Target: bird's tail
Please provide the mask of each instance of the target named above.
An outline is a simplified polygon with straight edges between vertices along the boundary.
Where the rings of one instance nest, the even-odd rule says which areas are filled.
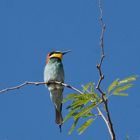
[[[61,128],[63,121],[62,112],[61,114],[62,109],[62,105],[61,103],[61,107],[59,111],[55,108],[56,116],[56,120],[55,121],[57,125],[58,123],[60,130],[61,133]]]

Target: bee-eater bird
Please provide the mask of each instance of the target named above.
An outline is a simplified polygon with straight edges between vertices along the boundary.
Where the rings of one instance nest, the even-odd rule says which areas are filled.
[[[63,83],[64,81],[64,71],[62,61],[63,55],[69,52],[69,51],[62,52],[58,51],[52,51],[54,52],[50,52],[47,56],[46,65],[44,71],[44,82],[49,82],[58,81]],[[54,103],[56,117],[55,121],[57,125],[58,124],[60,128],[60,133],[61,131],[61,126],[63,122],[63,118],[61,113],[62,111],[62,107],[63,93],[62,95],[64,87],[62,85],[58,84],[56,84],[52,83],[47,85],[48,87],[49,92],[50,90],[50,96],[52,100],[53,104]]]

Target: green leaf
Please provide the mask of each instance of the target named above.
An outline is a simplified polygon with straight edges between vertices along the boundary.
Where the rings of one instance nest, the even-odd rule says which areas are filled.
[[[95,90],[94,85],[94,84],[95,83],[91,82],[89,83],[84,86],[82,86],[83,90],[83,92],[87,92],[90,93],[88,92],[94,93],[94,88]]]
[[[91,119],[87,120],[78,130],[79,135],[81,135],[91,124],[94,120],[92,117]]]
[[[95,116],[93,113],[90,112],[82,116],[84,118]]]
[[[126,93],[113,93],[113,95],[120,96],[128,96],[128,94]]]
[[[69,109],[76,108],[85,104],[89,102],[88,100],[79,100],[75,101],[70,105],[66,108]]]
[[[133,86],[133,84],[129,84],[125,85],[121,87],[116,88],[113,92],[113,94],[116,93],[120,93],[118,92],[124,91]]]
[[[84,106],[84,104],[82,104],[82,105],[70,107],[66,109],[75,110],[79,110],[83,108]]]
[[[85,94],[71,94],[67,95],[67,96],[63,101],[63,103],[67,102],[69,100],[83,100],[87,99],[90,100],[94,98],[93,94],[87,93]]]
[[[95,86],[94,88],[95,84],[91,82],[91,92],[94,93],[95,93]]]
[[[75,111],[74,110],[72,111],[64,118],[63,123],[65,123],[68,119],[72,117],[72,116]]]
[[[67,107],[67,109],[71,109],[76,108],[80,106],[86,105],[88,103],[92,101],[92,102],[96,102],[97,100],[94,94],[86,93],[88,94],[80,94],[80,96],[76,96],[76,99],[72,99],[73,101],[73,103]]]
[[[73,111],[70,111],[68,115],[64,118],[63,123],[64,123],[69,119],[72,117],[76,110],[71,110]]]
[[[118,86],[118,83],[119,79],[116,79],[116,80],[112,82],[108,89],[108,93],[110,93],[114,88]]]
[[[73,131],[77,124],[79,119],[76,119],[72,125],[68,133],[70,135]]]
[[[73,117],[76,119],[77,119],[89,113],[91,109],[93,109],[95,107],[96,103],[92,103],[92,104],[82,109],[81,110],[81,111]]]
[[[122,80],[117,79],[114,81],[112,83],[109,87],[108,89],[108,93],[110,93],[113,89],[123,85],[124,84],[128,84],[130,82],[136,81],[135,80],[139,77],[135,75],[133,76],[131,76]]]
[[[79,99],[82,100],[89,100],[87,101],[94,100],[95,101],[96,100],[95,95],[95,93],[85,93],[84,95],[83,93]]]
[[[119,84],[124,84],[135,81],[138,77],[139,76],[133,75],[135,76],[131,76],[120,81],[119,80]]]
[[[83,90],[83,92],[87,91],[91,85],[91,83],[89,83],[84,86],[82,86]]]
[[[66,98],[63,99],[63,103],[68,102],[66,101],[70,100],[74,99],[80,95],[80,94],[73,93],[68,95],[67,94]]]

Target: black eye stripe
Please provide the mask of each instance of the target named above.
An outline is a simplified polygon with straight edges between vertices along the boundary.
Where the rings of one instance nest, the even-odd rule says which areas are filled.
[[[59,54],[62,53],[58,51],[54,51],[49,53],[50,56],[55,53]]]
[[[55,52],[50,52],[49,54],[50,56]]]

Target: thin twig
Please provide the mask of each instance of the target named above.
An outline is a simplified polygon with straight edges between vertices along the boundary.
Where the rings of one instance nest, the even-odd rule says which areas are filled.
[[[103,78],[104,80],[104,75],[102,71],[102,64],[105,57],[104,48],[104,34],[106,27],[103,21],[103,13],[101,0],[99,0],[99,4],[100,16],[100,23],[102,31],[101,32],[100,39],[101,55],[100,60],[98,65],[97,63],[97,67],[99,74],[99,78],[96,88],[101,94],[102,100],[104,105],[107,118],[106,118],[100,110],[101,109],[97,108],[98,111],[102,117],[106,124],[110,135],[112,140],[116,140],[115,134],[112,122],[109,111],[108,106],[108,101],[105,97],[105,93],[103,91],[100,86],[102,82]]]
[[[113,126],[112,119],[111,121],[110,113],[108,107],[108,100],[106,99],[104,103],[105,108],[108,120],[110,128],[110,130],[109,130],[111,133],[110,132],[112,140],[116,140],[115,132]]]
[[[71,89],[81,94],[83,94],[81,91],[74,87],[70,85],[57,81],[42,82],[33,82],[25,81],[25,82],[16,86],[11,87],[0,90],[0,93],[8,92],[9,91],[19,89],[25,86],[30,85],[35,85],[36,86],[40,85],[44,85],[47,84],[45,85],[54,84],[59,84],[63,86]]]
[[[101,114],[101,116],[105,122],[108,128],[110,134],[111,133],[112,133],[110,129],[110,127],[109,122],[101,111],[99,107],[97,107],[97,109],[99,113],[100,116]]]

